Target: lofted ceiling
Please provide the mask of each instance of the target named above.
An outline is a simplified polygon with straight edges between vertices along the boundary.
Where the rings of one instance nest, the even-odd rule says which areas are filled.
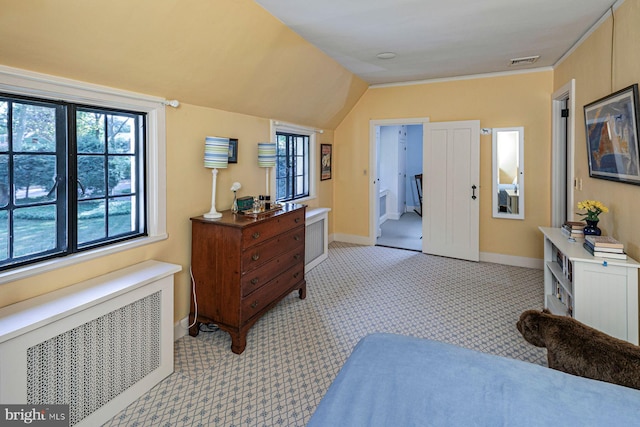
[[[618,6],[623,0],[604,0],[329,0],[254,0],[287,26],[369,84],[382,84],[472,75],[553,66],[610,8]],[[536,62],[513,66],[510,60],[539,56]],[[378,59],[377,54],[390,52],[396,55],[391,59]]]

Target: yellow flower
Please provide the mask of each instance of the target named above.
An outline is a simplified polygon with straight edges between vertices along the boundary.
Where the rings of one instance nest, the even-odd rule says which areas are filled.
[[[594,221],[598,221],[600,213],[606,213],[610,210],[599,201],[593,200],[585,200],[577,204],[578,209],[587,211],[584,213],[577,213],[577,215],[581,215],[584,220]]]

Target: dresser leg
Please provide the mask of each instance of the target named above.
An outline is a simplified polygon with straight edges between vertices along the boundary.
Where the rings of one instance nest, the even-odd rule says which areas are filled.
[[[306,284],[299,289],[299,298],[301,299],[305,299],[306,297]]]
[[[231,338],[232,342],[231,347],[232,352],[236,354],[241,354],[245,350],[246,344],[246,330],[245,332],[235,333],[230,333]]]

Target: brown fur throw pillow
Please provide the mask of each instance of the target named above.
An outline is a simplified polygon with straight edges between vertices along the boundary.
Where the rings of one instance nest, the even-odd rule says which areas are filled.
[[[546,347],[549,367],[566,373],[634,388],[640,390],[640,347],[608,335],[590,327],[570,317],[553,315],[546,309],[542,311],[530,310],[523,312],[517,324],[518,329],[527,342],[539,347]]]

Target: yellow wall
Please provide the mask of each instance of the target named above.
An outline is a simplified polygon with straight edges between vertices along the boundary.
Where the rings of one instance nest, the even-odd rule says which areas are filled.
[[[369,120],[429,117],[430,122],[468,120],[479,120],[483,128],[525,126],[525,220],[493,219],[492,214],[491,135],[480,137],[480,251],[484,252],[542,259],[542,249],[538,226],[548,224],[550,220],[550,99],[553,79],[552,70],[533,73],[401,86],[370,88],[335,131],[335,146],[336,186],[334,190],[334,232],[357,236],[369,236],[369,223],[360,215],[353,214],[369,206],[369,177],[363,173],[369,169]]]
[[[554,71],[554,89],[558,89],[573,78],[576,84],[575,176],[583,182],[582,191],[575,191],[574,196],[576,202],[587,199],[599,200],[609,207],[610,212],[601,216],[599,226],[605,235],[610,235],[623,242],[629,255],[635,259],[640,259],[640,225],[638,219],[640,208],[640,186],[589,178],[583,107],[587,104],[640,81],[640,52],[637,44],[640,39],[640,0],[626,0],[615,12],[615,23],[610,17],[582,44],[565,60]],[[613,76],[611,57],[613,31]]]

